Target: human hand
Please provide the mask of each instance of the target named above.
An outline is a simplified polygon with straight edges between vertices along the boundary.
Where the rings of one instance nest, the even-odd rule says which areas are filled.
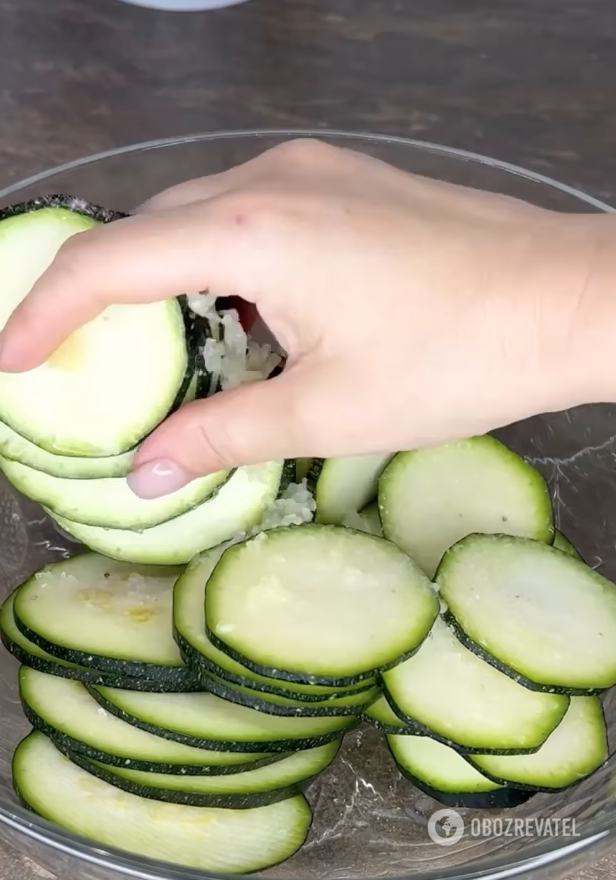
[[[145,498],[171,492],[201,473],[283,457],[337,456],[405,449],[480,433],[532,414],[588,401],[595,392],[591,352],[587,370],[573,369],[574,352],[585,359],[591,332],[580,338],[580,303],[589,296],[587,283],[599,236],[594,218],[555,214],[521,202],[412,176],[371,158],[316,142],[288,142],[229,172],[180,185],[150,200],[135,216],[72,237],[10,320],[1,336],[0,369],[24,370],[39,364],[74,330],[112,303],[151,301],[205,288],[218,296],[235,296],[253,304],[289,356],[283,374],[266,382],[253,383],[183,407],[145,440],[136,454],[131,486]]]

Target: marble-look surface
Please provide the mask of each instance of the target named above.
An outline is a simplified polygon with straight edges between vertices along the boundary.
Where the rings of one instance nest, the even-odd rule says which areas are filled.
[[[339,128],[405,135],[492,155],[552,176],[616,204],[616,54],[614,50],[616,8],[611,0],[412,0],[255,0],[235,8],[212,13],[170,15],[121,4],[115,0],[0,0],[0,186],[50,166],[126,143],[205,130],[258,127]],[[48,880],[52,877],[19,853],[0,849],[0,880]],[[616,874],[616,856],[588,868],[575,880],[607,880]]]

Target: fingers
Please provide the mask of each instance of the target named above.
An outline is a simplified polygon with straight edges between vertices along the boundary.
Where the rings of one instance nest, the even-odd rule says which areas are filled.
[[[72,236],[60,250],[52,264],[11,317],[0,337],[0,371],[23,371],[39,365],[57,348],[66,337],[111,304],[149,302],[183,293],[211,288],[220,296],[239,295],[245,299],[245,284],[238,284],[238,273],[257,287],[255,267],[240,246],[255,235],[251,212],[242,210],[241,203],[247,196],[246,186],[260,177],[311,168],[324,151],[329,156],[328,148],[299,140],[278,146],[236,168],[172,188],[146,203],[135,216]],[[252,257],[261,251],[260,266],[273,263],[253,240]]]
[[[167,189],[157,194],[140,206],[135,213],[148,213],[154,211],[167,210],[210,199],[243,186],[249,185],[257,179],[275,163],[275,159],[280,149],[273,148],[242,164],[221,172],[183,182]]]
[[[169,211],[146,214],[119,221],[73,236],[61,249],[51,266],[12,315],[0,337],[0,369],[17,371],[31,369],[44,361],[68,335],[93,318],[110,304],[152,302],[185,292],[214,288],[219,296],[233,295],[239,267],[247,268],[246,246],[251,234],[232,207],[224,207],[219,199],[206,203],[192,204]]]
[[[254,464],[300,455],[307,441],[295,403],[298,398],[297,382],[291,371],[273,380],[247,384],[231,391],[222,392],[210,399],[189,404],[168,419],[143,443],[136,456],[133,471],[128,479],[132,490],[142,498],[154,498],[177,490],[197,476],[239,466]]]
[[[156,211],[165,211],[213,198],[228,191],[235,181],[237,169],[184,182],[155,195],[137,208],[134,213],[138,214],[149,213]]]
[[[333,156],[338,158],[344,151],[317,140],[300,138],[280,143],[247,161],[222,172],[187,181],[167,189],[151,198],[137,209],[136,213],[148,213],[154,211],[167,210],[212,198],[229,191],[236,190],[272,176],[280,181],[281,176],[321,172],[330,165]],[[353,155],[350,151],[345,150],[346,157]],[[341,170],[336,162],[336,170],[339,175]]]

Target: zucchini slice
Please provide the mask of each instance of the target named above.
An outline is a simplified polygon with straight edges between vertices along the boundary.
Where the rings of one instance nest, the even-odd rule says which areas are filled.
[[[114,850],[122,850],[152,859],[217,873],[249,873],[266,868],[289,858],[305,841],[311,822],[311,810],[302,794],[271,805],[245,810],[237,810],[197,807],[158,802],[122,791],[82,769],[59,752],[50,740],[36,731],[19,744],[13,760],[13,782],[20,798],[32,811],[72,833]]]
[[[342,525],[346,517],[360,511],[377,497],[379,478],[392,457],[390,453],[384,454],[325,459],[313,459],[308,475],[308,482],[313,489],[317,506],[316,521],[323,524]]]
[[[392,708],[385,694],[381,694],[378,699],[369,706],[363,709],[362,714],[362,719],[372,726],[387,734],[401,735],[404,734],[419,734],[420,728],[417,724],[406,723],[400,718]]]
[[[449,745],[486,752],[517,752],[537,749],[563,719],[569,704],[567,696],[529,690],[494,668],[462,645],[440,617],[415,656],[383,674],[384,684],[393,709],[407,722],[421,725],[426,733]]]
[[[155,499],[141,499],[131,490],[125,477],[84,480],[80,479],[55,477],[14,461],[0,457],[0,469],[18,491],[57,514],[86,525],[138,530],[153,527],[183,514],[213,497],[230,476],[230,471],[220,471],[195,479],[179,490]]]
[[[194,400],[197,394],[202,364],[200,352],[205,340],[211,332],[209,322],[195,315],[191,309],[186,295],[179,295],[177,299],[182,312],[185,327],[188,362],[187,370],[173,405],[170,410],[170,414],[176,411],[185,403]]]
[[[115,211],[74,196],[64,194],[45,194],[38,197],[0,208],[0,222],[32,213],[40,210],[59,209],[63,211],[69,211],[84,218],[85,222],[89,221],[94,224],[110,222],[128,217],[126,213]]]
[[[0,420],[45,450],[70,456],[97,457],[120,454],[132,448],[166,416],[176,399],[188,367],[185,325],[178,300],[169,299],[149,304],[110,306],[100,315],[72,334],[42,365],[24,373],[0,373]],[[77,200],[47,200],[6,208],[0,215],[0,262],[3,272],[0,329],[4,327],[10,315],[51,263],[62,245],[72,236],[97,226],[96,213]]]
[[[198,390],[199,382],[199,373],[195,372],[192,377],[190,382],[187,388],[186,394],[182,402],[184,404],[191,402],[197,399]]]
[[[332,763],[340,748],[340,741],[335,741],[325,745],[297,752],[283,757],[275,763],[238,773],[212,776],[185,776],[146,772],[123,767],[113,768],[100,762],[95,762],[76,754],[68,754],[69,759],[85,770],[108,783],[135,795],[160,801],[194,806],[245,809],[274,803],[297,794],[301,788],[322,772]]]
[[[460,542],[446,554],[437,575],[441,596],[465,643],[498,668],[537,689],[578,693],[593,692],[616,684],[616,586],[573,556],[538,542],[506,536],[473,535]]]
[[[533,792],[506,787],[489,779],[455,750],[428,737],[421,736],[387,735],[386,741],[400,772],[414,783],[420,790],[444,804],[451,807],[482,809],[497,808],[509,808],[522,804],[532,796]]]
[[[379,490],[379,506],[384,535],[408,553],[427,574],[432,577],[445,551],[470,533],[509,534],[551,543],[554,534],[551,502],[547,486],[541,474],[523,459],[491,436],[479,436],[457,442],[398,454],[388,466],[381,479]]]
[[[230,676],[223,670],[208,668],[207,661],[203,665],[196,661],[187,663],[205,684],[202,690],[209,690],[208,682],[213,678],[226,687],[246,688],[256,699],[260,697],[267,700],[270,696],[292,701],[307,709],[313,704],[321,705],[327,701],[333,701],[350,699],[360,706],[368,705],[373,699],[373,693],[380,690],[376,678],[363,679],[347,687],[331,687],[320,685],[306,685],[302,683],[283,680],[278,681],[259,675],[246,668],[246,676]],[[198,671],[195,667],[195,662],[202,667]],[[233,662],[231,657],[226,659]]]
[[[566,553],[582,561],[582,557],[569,539],[561,532],[557,530],[554,537],[553,546],[554,548]]]
[[[54,454],[41,448],[16,432],[10,427],[0,422],[0,455],[5,459],[17,462],[41,472],[61,478],[82,479],[116,478],[125,476],[129,471],[134,455],[133,450],[118,455],[98,458],[84,458]]]
[[[5,601],[0,611],[0,639],[7,650],[22,664],[38,671],[85,683],[153,692],[169,692],[174,690],[187,691],[200,689],[198,678],[175,682],[165,679],[151,680],[141,677],[137,678],[125,674],[99,670],[74,663],[53,656],[25,637],[18,628],[15,622],[13,610],[15,594],[11,594]]]
[[[227,684],[248,687],[255,691],[305,702],[320,701],[327,697],[337,697],[369,690],[375,685],[374,679],[362,681],[345,689],[320,685],[310,685],[292,682],[286,682],[260,675],[244,666],[214,645],[208,637],[205,626],[205,595],[207,582],[226,548],[223,544],[201,554],[192,561],[174,585],[173,612],[175,637],[181,651],[191,668],[202,676],[220,678]]]
[[[383,531],[377,502],[373,502],[358,513],[352,513],[346,516],[342,524],[346,527],[371,534],[377,537],[383,537]]]
[[[239,772],[279,760],[282,755],[268,752],[249,752],[197,749],[163,737],[157,736],[131,725],[103,709],[82,684],[41,673],[23,666],[19,673],[20,696],[27,718],[33,726],[52,738],[62,749],[111,766],[128,767],[149,772],[189,775],[211,775]]]
[[[533,754],[509,756],[475,755],[468,758],[478,770],[498,782],[518,787],[549,791],[566,788],[589,776],[605,763],[608,757],[607,733],[601,702],[597,697],[572,697],[569,709],[564,719],[540,749]]]
[[[378,502],[373,502],[373,503],[364,508],[359,514],[360,519],[363,524],[366,531],[378,537],[383,537],[383,530],[379,511]]]
[[[307,478],[312,464],[312,458],[298,458],[296,461],[296,471],[295,478],[298,483],[300,483]]]
[[[60,455],[46,451],[19,434],[7,425],[0,422],[0,456],[46,474],[60,478],[90,480],[125,477],[129,472],[134,456],[133,450],[117,455],[98,458],[91,457],[87,458]],[[195,400],[198,376],[194,374],[186,392],[184,403]]]
[[[62,660],[112,673],[178,683],[186,680],[188,690],[194,681],[193,673],[185,666],[172,632],[173,585],[179,574],[179,569],[134,566],[114,561],[94,553],[87,553],[68,560],[61,560],[43,568],[21,586],[15,594],[14,609],[16,625],[25,636],[45,651]]]
[[[263,675],[312,684],[342,685],[374,676],[375,671],[395,664],[418,647],[431,628],[438,610],[438,600],[426,576],[396,546],[376,537],[339,527],[309,524],[297,527],[275,529],[227,549],[208,581],[206,596],[206,623],[211,641],[224,651]]]
[[[104,709],[141,729],[171,740],[198,748],[251,752],[300,750],[327,743],[339,738],[343,731],[355,725],[357,720],[354,716],[305,718],[266,715],[254,709],[236,705],[210,693],[174,694],[151,694],[100,687],[88,687],[89,691]]]
[[[192,510],[164,523],[138,532],[120,529],[109,529],[85,525],[47,511],[52,518],[70,535],[95,551],[117,560],[141,564],[164,565],[185,564],[200,552],[232,539],[258,525],[269,506],[277,496],[283,466],[279,461],[261,465],[241,468],[222,486],[214,498],[207,500]]]
[[[333,697],[324,697],[319,701],[307,702],[271,694],[265,694],[249,687],[228,683],[224,679],[211,675],[204,678],[206,690],[228,701],[252,708],[267,714],[295,717],[316,717],[353,715],[358,716],[364,708],[376,700],[380,693],[379,687],[353,694]]]

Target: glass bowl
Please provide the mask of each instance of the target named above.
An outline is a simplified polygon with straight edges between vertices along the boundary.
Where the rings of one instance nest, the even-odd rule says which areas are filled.
[[[420,880],[522,877],[568,877],[608,850],[616,837],[616,760],[612,760],[591,778],[562,794],[541,794],[504,815],[460,810],[466,831],[435,844],[429,836],[429,819],[441,807],[398,775],[377,731],[361,728],[350,734],[334,766],[307,791],[316,816],[307,844],[292,860],[264,874],[274,878],[416,878]],[[330,132],[250,131],[200,135],[137,145],[87,158],[28,179],[0,192],[2,205],[49,193],[72,194],[117,210],[129,210],[159,190],[192,177],[218,172],[241,162],[292,136],[314,136],[368,153],[413,172],[486,190],[499,191],[564,213],[610,211],[610,207],[568,187],[504,163],[439,146],[397,138]],[[597,406],[531,419],[500,432],[502,439],[542,470],[552,490],[557,524],[574,542],[586,560],[616,581],[616,424],[616,407]],[[13,748],[28,729],[19,704],[16,682],[17,663],[4,651],[0,655],[0,841],[12,845],[64,880],[110,880],[122,877],[191,880],[211,876],[92,845],[34,816],[19,805],[11,787],[10,761]],[[18,495],[3,479],[0,487],[0,599],[42,564],[77,552],[79,547],[59,534],[38,506]],[[606,696],[605,709],[614,746],[616,730],[616,690]],[[495,822],[486,830],[478,820],[487,816],[536,820],[512,825]],[[569,819],[559,827],[545,819]]]

